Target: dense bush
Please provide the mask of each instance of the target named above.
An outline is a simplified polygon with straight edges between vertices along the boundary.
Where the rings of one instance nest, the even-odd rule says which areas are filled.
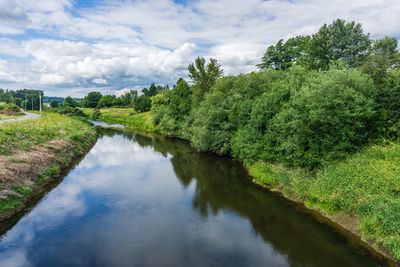
[[[8,116],[12,116],[20,114],[22,114],[20,107],[15,104],[11,103],[0,102],[0,113]]]
[[[285,107],[273,118],[268,137],[276,141],[278,159],[289,164],[299,166],[315,167],[325,160],[332,160],[344,157],[348,152],[352,152],[361,145],[365,144],[370,136],[370,127],[374,114],[375,103],[374,98],[374,85],[372,81],[367,75],[362,75],[359,71],[339,70],[334,69],[325,73],[321,72],[305,82],[300,90],[294,93]]]
[[[99,109],[95,109],[91,116],[92,121],[93,120],[96,120],[100,117],[101,113]]]
[[[75,107],[72,107],[67,105],[63,105],[63,106],[57,109],[56,110],[57,113],[66,115],[71,116],[86,117],[85,113],[80,109]]]

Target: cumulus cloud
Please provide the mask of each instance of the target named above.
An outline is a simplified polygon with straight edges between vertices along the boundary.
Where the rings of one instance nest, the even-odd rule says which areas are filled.
[[[152,82],[172,85],[178,77],[187,77],[186,67],[198,56],[214,57],[221,63],[226,74],[234,74],[253,71],[266,48],[280,39],[285,39],[298,35],[308,35],[316,32],[323,23],[329,23],[338,18],[357,21],[362,23],[366,32],[370,32],[373,38],[379,38],[387,35],[399,37],[400,11],[400,2],[396,0],[358,0],[354,1],[336,0],[327,1],[311,0],[272,0],[268,1],[256,0],[243,1],[235,0],[224,0],[214,1],[208,0],[176,2],[169,0],[100,1],[91,7],[81,7],[78,0],[45,0],[41,1],[19,0],[12,1],[0,0],[0,87],[17,88],[42,88],[60,95],[66,95],[74,93],[85,94],[97,86],[108,93],[138,86],[147,86]]]

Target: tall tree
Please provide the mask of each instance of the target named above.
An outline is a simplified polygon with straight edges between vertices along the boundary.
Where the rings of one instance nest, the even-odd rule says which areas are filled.
[[[181,120],[186,116],[188,115],[191,109],[191,102],[192,92],[190,87],[186,81],[182,78],[180,78],[177,82],[177,83],[169,93],[170,99],[169,109],[171,110],[171,113],[175,120]]]
[[[189,74],[188,75],[194,84],[193,91],[193,100],[194,104],[198,104],[204,97],[205,93],[207,93],[215,83],[217,79],[223,76],[223,71],[220,64],[218,63],[216,59],[211,58],[209,64],[205,65],[206,60],[202,57],[197,57],[194,63],[190,64],[188,67]]]
[[[384,38],[376,40],[373,45],[371,50],[372,52],[367,61],[361,66],[361,70],[365,73],[369,74],[373,79],[378,87],[382,87],[384,85],[384,81],[388,76],[391,69],[395,68],[400,67],[400,54],[398,50],[397,51],[398,42],[396,38],[388,37],[384,37]]]
[[[331,62],[334,61],[341,61],[351,68],[355,68],[361,66],[366,60],[369,54],[371,43],[369,36],[370,35],[363,32],[362,25],[353,21],[347,22],[344,20],[338,19],[329,25],[324,24],[317,33],[313,35],[308,46],[308,63],[311,68],[316,69],[328,69]]]
[[[266,51],[264,55],[261,60],[262,62],[256,66],[262,69],[272,68],[278,70],[278,69],[285,70],[289,68],[294,64],[300,61],[303,61],[306,53],[307,46],[309,42],[310,38],[309,36],[298,36],[288,39],[284,44],[283,39],[279,40],[275,46],[271,45]]]
[[[63,105],[72,107],[76,107],[77,105],[76,101],[71,97],[69,96],[65,98]]]
[[[98,102],[102,96],[103,95],[99,92],[91,92],[83,99],[87,100],[87,107],[92,108],[98,107],[97,106]]]
[[[50,101],[50,107],[53,108],[57,108],[58,107],[58,103],[57,100],[53,99]]]

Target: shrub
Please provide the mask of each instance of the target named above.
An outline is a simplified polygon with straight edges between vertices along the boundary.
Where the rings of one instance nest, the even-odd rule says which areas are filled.
[[[371,79],[358,71],[340,70],[332,69],[325,73],[321,72],[307,80],[301,89],[292,96],[290,100],[274,118],[270,128],[270,133],[267,137],[271,139],[270,143],[274,143],[276,137],[278,158],[287,164],[312,168],[322,163],[326,160],[333,160],[342,158],[349,152],[356,150],[358,146],[363,145],[371,135],[371,121],[374,115],[375,104],[374,99],[374,85]]]
[[[96,120],[100,117],[101,113],[99,109],[95,109],[91,116],[92,121],[93,120]]]

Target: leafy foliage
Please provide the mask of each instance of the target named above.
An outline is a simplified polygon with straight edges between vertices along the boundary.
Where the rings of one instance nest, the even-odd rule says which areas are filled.
[[[257,65],[257,66],[262,69],[272,68],[276,70],[285,70],[289,68],[294,64],[305,60],[304,58],[306,54],[306,49],[310,41],[310,36],[297,36],[299,37],[289,38],[284,44],[283,39],[279,40],[275,46],[271,45],[267,50],[261,60],[263,62]]]
[[[369,38],[369,34],[364,34],[362,27],[362,25],[353,21],[349,22],[339,19],[338,19],[329,25],[324,24],[317,33],[313,35],[310,41],[307,52],[308,52],[308,63],[311,68],[318,69],[328,69],[332,61],[341,61],[348,67],[353,68],[361,66],[369,55],[369,49],[372,41]]]
[[[203,100],[204,96],[211,88],[218,78],[222,77],[223,71],[219,63],[215,59],[211,58],[209,63],[205,66],[205,58],[197,57],[194,63],[190,64],[188,67],[189,74],[188,75],[194,84],[193,91],[193,101],[195,105],[199,103]]]

